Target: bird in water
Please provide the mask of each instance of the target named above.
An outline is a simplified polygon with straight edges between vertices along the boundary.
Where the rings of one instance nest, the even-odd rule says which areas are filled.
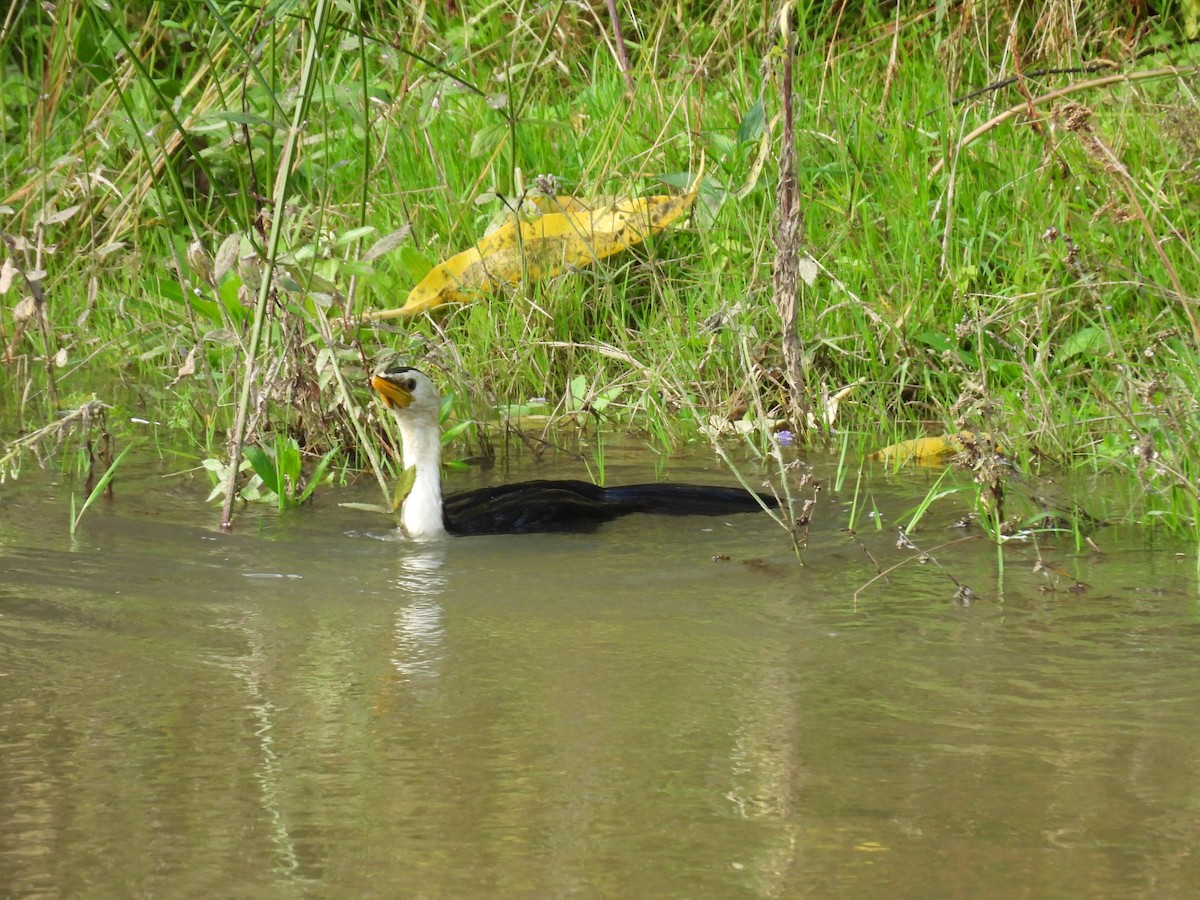
[[[605,487],[579,480],[540,480],[468,490],[443,498],[441,484],[440,395],[431,380],[419,370],[403,366],[387,366],[371,376],[369,385],[377,392],[399,426],[403,443],[403,464],[415,473],[411,491],[403,503],[401,521],[404,529],[413,540],[455,535],[588,531],[600,524],[631,513],[716,516],[752,512],[779,506],[776,498],[733,487],[662,483]]]

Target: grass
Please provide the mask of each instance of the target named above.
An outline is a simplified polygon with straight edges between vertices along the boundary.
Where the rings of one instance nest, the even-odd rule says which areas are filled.
[[[84,514],[95,501],[106,494],[120,464],[126,455],[134,448],[135,444],[129,444],[123,449],[105,470],[90,491],[77,510],[74,492],[70,496],[70,509],[69,534],[73,541]]]
[[[997,435],[1023,465],[1123,472],[1135,487],[1126,517],[1196,535],[1200,458],[1198,427],[1200,136],[1195,88],[1200,49],[1185,38],[1190,5],[1162,2],[1155,18],[1122,4],[1025,4],[795,4],[791,21],[797,209],[818,276],[797,286],[800,386],[790,375],[773,287],[785,47],[774,6],[742,2],[707,11],[640,2],[620,7],[631,68],[621,72],[604,15],[560,1],[541,8],[506,0],[454,16],[423,4],[279,4],[266,13],[228,2],[65,3],[17,5],[0,28],[0,228],[5,233],[4,394],[26,399],[8,412],[22,429],[37,428],[91,390],[139,384],[151,418],[171,422],[198,459],[241,459],[240,449],[294,437],[312,462],[341,446],[345,464],[373,469],[387,504],[394,472],[375,450],[385,427],[360,385],[377,360],[396,352],[435,372],[475,419],[540,396],[574,428],[584,406],[594,427],[640,429],[664,449],[698,436],[713,417],[784,421],[802,444],[858,457],[894,440],[960,427]],[[708,175],[691,220],[604,264],[410,322],[344,330],[338,321],[364,310],[396,307],[427,268],[478,240],[516,187],[546,173],[580,196],[650,194],[685,185],[704,154]],[[1136,75],[1039,103],[1040,96],[1122,73]],[[1026,78],[959,100],[1021,72]],[[1036,112],[998,120],[1016,104]]]

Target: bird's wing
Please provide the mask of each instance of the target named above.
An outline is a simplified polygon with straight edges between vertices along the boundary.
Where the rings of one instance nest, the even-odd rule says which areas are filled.
[[[604,488],[582,481],[533,481],[475,489],[451,495],[444,502],[444,520],[448,532],[455,534],[492,534],[541,532],[546,531],[581,532],[590,530],[601,523],[637,509],[627,501],[606,499]]]
[[[639,484],[614,487],[602,487],[580,480],[541,480],[471,490],[452,495],[445,500],[444,519],[447,531],[456,534],[488,534],[542,532],[546,531],[585,532],[606,521],[635,512],[663,515],[725,515],[758,511],[765,505],[770,509],[778,505],[774,497],[753,494],[740,488],[681,484]]]

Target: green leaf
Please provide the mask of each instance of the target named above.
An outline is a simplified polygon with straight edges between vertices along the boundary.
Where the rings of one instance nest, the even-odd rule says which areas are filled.
[[[469,421],[463,421],[443,430],[441,437],[441,445],[445,446],[450,444],[468,429],[473,423]]]
[[[433,264],[428,258],[412,247],[406,246],[399,249],[397,254],[400,265],[413,283],[419,283],[433,269]]]
[[[997,379],[1000,384],[1012,384],[1022,377],[1022,370],[1020,365],[1010,361],[993,360],[988,363],[989,371],[995,374]]]
[[[198,296],[189,299],[189,303],[194,311],[216,327],[222,327],[224,324],[220,311],[216,303]]]
[[[737,140],[742,143],[753,142],[761,138],[765,128],[765,109],[763,103],[760,99],[754,103],[746,112],[739,126],[737,134]]]
[[[658,180],[662,183],[670,187],[685,189],[689,187],[693,180],[688,172],[676,172],[674,173],[665,173],[658,176]]]
[[[279,483],[280,479],[274,461],[266,451],[258,447],[244,447],[244,455],[263,482],[264,486],[278,495],[282,494]]]
[[[929,332],[924,332],[914,336],[914,340],[918,342],[926,345],[939,352],[944,352],[955,347],[955,342],[944,334]]]
[[[335,245],[340,246],[350,243],[375,232],[375,226],[363,226],[351,229],[338,236]]]
[[[393,500],[392,513],[400,509],[404,501],[410,493],[415,482],[416,472],[415,466],[409,466],[403,473],[397,483],[393,496]]]
[[[468,153],[469,158],[474,159],[495,153],[498,149],[506,143],[508,136],[508,123],[493,123],[482,128],[474,133]]]
[[[185,295],[177,282],[154,278],[143,280],[143,289],[147,294],[160,296],[164,301],[174,304],[181,304],[185,302]]]
[[[286,488],[287,480],[294,486],[302,475],[302,461],[298,445],[295,439],[290,437],[285,438],[277,437],[275,451],[275,466],[282,487]]]
[[[83,515],[96,499],[101,496],[114,477],[117,469],[124,458],[135,445],[131,443],[125,447],[109,466],[94,486],[76,514],[75,508],[74,493],[71,497],[71,520],[70,535],[73,536]]]
[[[603,391],[592,400],[591,406],[597,413],[601,412],[611,403],[615,400],[620,397],[624,390],[622,387],[618,386]]]
[[[569,408],[573,410],[581,409],[587,396],[587,380],[585,376],[580,375],[573,378],[569,385]]]
[[[1079,355],[1096,356],[1101,354],[1107,349],[1108,343],[1107,336],[1101,328],[1090,326],[1081,329],[1068,336],[1060,345],[1055,355],[1056,360],[1061,363]]]
[[[533,415],[544,414],[548,406],[548,402],[542,398],[524,403],[505,405],[498,408],[498,412],[503,416],[509,418],[516,418]]]
[[[298,498],[298,502],[302,503],[308,500],[317,486],[323,479],[326,471],[333,458],[340,450],[340,446],[334,446],[319,460],[309,478],[302,493]]]
[[[353,260],[348,260],[340,264],[339,273],[345,277],[371,278],[375,273],[375,268],[369,263]]]
[[[712,133],[707,136],[707,141],[712,149],[715,156],[720,159],[725,159],[732,155],[738,146],[733,139],[723,134],[717,133]]]
[[[276,128],[276,123],[271,120],[255,114],[222,110],[210,110],[197,117],[196,121],[202,123],[212,121],[226,123],[242,124],[272,128]],[[201,127],[193,130],[203,130]]]

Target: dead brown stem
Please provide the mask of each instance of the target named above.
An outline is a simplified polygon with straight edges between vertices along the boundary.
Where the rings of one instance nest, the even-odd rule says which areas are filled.
[[[791,4],[785,3],[779,18],[784,51],[782,66],[780,92],[783,109],[783,131],[781,142],[775,216],[775,254],[772,270],[773,299],[780,318],[785,372],[789,388],[789,405],[793,428],[797,433],[806,431],[810,420],[805,375],[803,369],[803,347],[798,331],[799,262],[804,231],[804,218],[799,206],[796,173],[793,86],[794,39],[790,29]]]
[[[1074,84],[1021,102],[993,117],[960,139],[948,155],[951,158],[958,155],[963,149],[984,134],[1006,121],[1036,106],[1044,104],[1074,93],[1124,82],[1130,82],[1169,76],[1181,77],[1200,72],[1200,66],[1177,67],[1171,66],[1158,69],[1132,73],[1113,75]],[[942,169],[945,163],[944,157],[931,168],[930,177],[936,176]]]

